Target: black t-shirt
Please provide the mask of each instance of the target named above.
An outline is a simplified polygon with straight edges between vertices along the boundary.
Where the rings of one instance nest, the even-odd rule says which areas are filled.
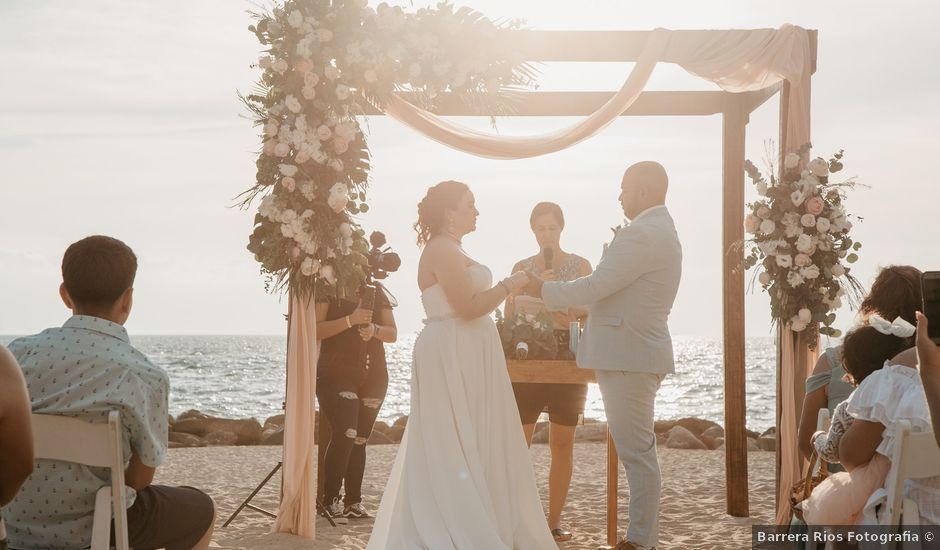
[[[362,341],[356,325],[322,341],[317,367],[318,378],[325,378],[360,383],[365,379],[368,369],[387,369],[384,344],[381,340],[374,338],[367,342]],[[359,300],[330,299],[326,320],[340,319],[353,313],[359,305]],[[377,322],[382,311],[391,308],[388,298],[380,288],[376,293],[375,304],[373,308],[373,321]]]

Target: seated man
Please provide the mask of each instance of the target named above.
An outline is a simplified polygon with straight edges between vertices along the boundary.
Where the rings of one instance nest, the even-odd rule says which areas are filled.
[[[94,235],[72,244],[63,256],[60,295],[74,315],[60,328],[50,328],[36,335],[14,340],[9,347],[22,366],[34,413],[64,415],[92,422],[106,422],[110,410],[119,410],[123,426],[128,525],[130,545],[136,549],[188,550],[208,548],[214,520],[214,504],[207,495],[193,488],[151,485],[157,466],[162,462],[167,452],[169,379],[165,371],[155,366],[130,344],[124,325],[130,313],[137,260],[132,250],[119,240]],[[11,548],[87,548],[90,544],[96,490],[109,483],[109,470],[40,459],[33,474],[3,513]]]

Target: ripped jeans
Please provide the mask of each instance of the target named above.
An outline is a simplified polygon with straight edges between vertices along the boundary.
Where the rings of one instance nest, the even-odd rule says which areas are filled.
[[[366,446],[387,391],[388,381],[387,369],[381,367],[369,369],[366,379],[361,385],[327,378],[318,378],[316,391],[321,411],[329,421],[332,432],[331,439],[327,445],[324,460],[324,503],[328,504],[339,495],[341,488],[345,486],[344,502],[346,506],[361,502],[361,489],[366,460]]]

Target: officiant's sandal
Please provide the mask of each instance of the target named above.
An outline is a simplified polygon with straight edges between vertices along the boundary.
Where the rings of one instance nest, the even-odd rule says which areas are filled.
[[[574,534],[570,531],[559,528],[551,529],[551,534],[556,542],[564,542],[572,540]]]

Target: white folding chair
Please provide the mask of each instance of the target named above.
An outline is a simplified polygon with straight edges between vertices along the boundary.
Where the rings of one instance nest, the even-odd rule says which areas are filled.
[[[940,476],[940,451],[932,432],[912,433],[909,421],[900,421],[898,432],[898,440],[894,450],[891,466],[886,480],[887,498],[887,525],[895,529],[920,525],[920,514],[917,504],[910,499],[902,498],[906,480]],[[920,549],[919,543],[904,543],[903,549]]]
[[[111,472],[111,485],[102,487],[96,494],[91,550],[109,550],[111,546],[110,535],[111,521],[113,513],[115,540],[114,547],[118,550],[129,550],[126,513],[123,447],[122,443],[120,416],[117,411],[110,411],[107,423],[96,424],[69,417],[39,414],[32,414],[32,424],[35,458],[70,462],[96,467],[110,468]]]

